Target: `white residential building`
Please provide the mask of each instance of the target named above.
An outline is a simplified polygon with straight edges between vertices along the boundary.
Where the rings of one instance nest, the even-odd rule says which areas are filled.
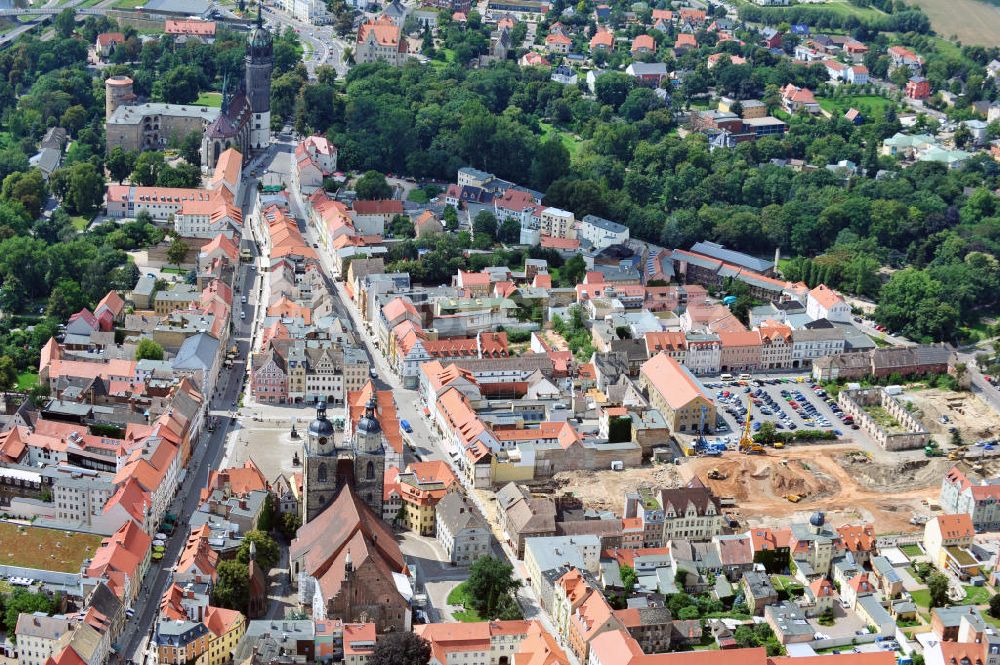
[[[538,221],[538,228],[542,236],[573,239],[576,237],[575,224],[575,218],[572,212],[552,207],[548,207],[541,210]]]
[[[624,244],[629,240],[629,229],[624,225],[592,215],[587,215],[581,221],[579,232],[579,239],[588,241],[597,251],[613,245]]]
[[[436,536],[452,565],[469,566],[480,557],[490,553],[491,531],[485,520],[480,516],[471,502],[460,492],[451,492],[442,498],[436,507]]]
[[[18,656],[17,661],[18,665],[43,665],[64,643],[68,643],[68,638],[72,625],[69,619],[61,615],[48,617],[45,613],[39,612],[34,614],[22,613],[18,616],[15,632]]]
[[[851,322],[851,307],[844,298],[824,284],[820,284],[808,292],[806,312],[809,317],[814,320],[823,318],[835,322]]]

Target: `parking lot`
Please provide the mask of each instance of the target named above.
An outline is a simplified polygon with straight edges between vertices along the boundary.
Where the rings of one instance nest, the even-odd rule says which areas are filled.
[[[794,432],[800,430],[832,430],[838,437],[869,443],[866,435],[855,427],[850,416],[844,416],[835,400],[807,377],[780,377],[756,376],[748,379],[742,374],[743,378],[724,382],[719,378],[704,378],[701,382],[717,402],[718,419],[715,435],[733,446],[738,441],[746,419],[748,402],[752,405],[752,430],[757,432],[763,422],[771,421],[779,432]]]

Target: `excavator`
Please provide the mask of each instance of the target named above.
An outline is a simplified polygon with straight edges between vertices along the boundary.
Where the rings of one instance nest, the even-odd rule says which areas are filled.
[[[765,454],[764,446],[754,440],[751,431],[752,400],[748,399],[747,406],[747,416],[741,437],[739,443],[739,451],[745,454]]]

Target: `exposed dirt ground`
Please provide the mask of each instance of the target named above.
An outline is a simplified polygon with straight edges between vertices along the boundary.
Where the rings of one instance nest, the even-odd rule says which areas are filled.
[[[665,465],[621,472],[560,473],[546,487],[558,494],[573,493],[589,507],[620,511],[625,490],[641,486],[676,487],[697,476],[709,485],[717,495],[734,499],[736,516],[748,524],[786,525],[790,518],[805,519],[816,510],[825,511],[833,524],[873,520],[881,533],[909,532],[920,528],[909,524],[913,514],[928,515],[928,508],[920,502],[926,499],[936,501],[941,477],[952,463],[943,458],[911,460],[894,465],[876,464],[851,444],[796,446],[760,457],[729,453],[722,457],[691,458],[679,466]],[[711,469],[717,469],[726,479],[712,481],[708,476]],[[788,502],[785,495],[798,495],[803,498],[797,503]]]
[[[680,486],[683,481],[678,467],[671,464],[660,464],[655,466],[621,471],[606,470],[582,472],[562,472],[555,475],[552,482],[538,487],[532,487],[532,491],[554,490],[554,494],[563,495],[570,494],[581,499],[588,508],[614,511],[619,514],[622,509],[625,492],[640,487],[666,488]]]
[[[969,392],[954,392],[935,389],[906,391],[902,398],[913,403],[919,410],[919,415],[924,425],[941,444],[950,441],[949,427],[953,426],[957,427],[965,443],[973,443],[978,440],[995,438],[1000,435],[1000,416],[977,396]],[[944,424],[939,420],[942,415],[948,416],[951,422]]]
[[[873,521],[882,533],[906,532],[917,529],[909,522],[914,513],[926,514],[928,509],[920,504],[923,499],[936,499],[940,479],[950,463],[943,459],[910,461],[893,466],[876,464],[847,444],[801,447],[764,456],[746,456],[733,453],[723,458],[699,458],[679,467],[685,480],[697,474],[721,496],[734,498],[741,517],[751,523],[782,524],[795,514],[803,517],[817,510],[825,511],[833,524],[861,521]],[[728,477],[724,480],[709,480],[706,475],[714,467]],[[798,495],[803,498],[797,503],[788,502],[785,495]]]

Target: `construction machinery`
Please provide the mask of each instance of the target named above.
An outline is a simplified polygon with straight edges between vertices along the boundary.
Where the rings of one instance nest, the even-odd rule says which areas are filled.
[[[764,454],[765,450],[763,446],[754,440],[751,431],[752,408],[753,408],[752,400],[748,399],[747,404],[747,416],[741,437],[739,443],[739,451],[745,454]]]
[[[728,477],[728,475],[720,471],[715,467],[708,472],[707,477],[712,480],[726,480]]]
[[[801,501],[803,497],[797,494],[789,494],[784,496],[785,499],[793,503],[797,503]]]

